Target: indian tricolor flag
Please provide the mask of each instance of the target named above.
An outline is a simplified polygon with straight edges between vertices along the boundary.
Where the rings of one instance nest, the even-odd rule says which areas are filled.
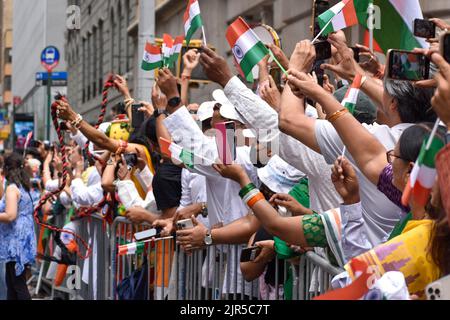
[[[149,43],[147,43],[145,48],[144,55],[141,67],[143,70],[150,71],[163,66],[163,62],[161,54],[161,48],[157,46],[155,46]]]
[[[319,16],[318,19],[319,25],[321,29],[325,28],[323,35],[326,35],[333,32],[358,24],[358,16],[357,16],[353,0],[343,0]]]
[[[228,28],[226,33],[226,37],[231,48],[237,63],[239,64],[248,81],[252,81],[252,70],[263,58],[269,54],[269,50],[267,48],[243,19],[244,18],[240,17],[232,23]]]
[[[119,246],[118,254],[119,256],[130,255],[139,254],[143,252],[145,248],[145,242],[136,242],[125,245],[123,245]]]
[[[173,43],[173,46],[171,51],[171,55],[169,60],[169,64],[171,64],[177,61],[182,50],[184,40],[184,36],[179,36],[177,37],[176,37]]]
[[[163,61],[165,66],[166,66],[170,63],[169,62],[171,55],[173,49],[174,41],[171,35],[167,34],[164,34],[163,37],[162,51],[163,57]]]
[[[356,75],[352,84],[348,90],[342,103],[343,106],[348,109],[351,114],[354,114],[358,98],[360,92],[362,76],[358,74],[359,75]]]
[[[198,0],[189,0],[188,6],[184,15],[184,20],[185,38],[188,46],[191,39],[194,34],[197,30],[203,26],[203,22],[201,16],[200,8]]]
[[[163,138],[160,138],[161,153],[174,160],[184,164],[188,168],[193,169],[195,161],[194,158],[194,154],[184,149],[180,146],[174,143]]]
[[[411,197],[417,205],[424,206],[428,203],[433,185],[435,185],[437,173],[435,163],[436,156],[444,146],[444,143],[438,138],[434,137],[434,138],[429,149],[426,148],[429,138],[425,139],[418,159],[410,175],[410,179],[403,194],[402,203],[404,206],[408,206]]]

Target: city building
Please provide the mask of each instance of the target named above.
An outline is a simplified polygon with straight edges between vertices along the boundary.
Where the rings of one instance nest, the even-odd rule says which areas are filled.
[[[56,135],[48,115],[48,102],[47,87],[36,81],[36,73],[47,72],[41,64],[41,52],[48,46],[55,46],[60,52],[60,62],[53,72],[66,72],[66,66],[64,45],[65,41],[66,19],[66,2],[59,0],[14,0],[13,13],[13,42],[12,71],[12,91],[17,103],[14,109],[15,114],[33,113],[34,117],[35,128],[34,133],[36,139],[44,140],[48,138],[48,131],[50,127],[50,140],[56,140]],[[66,93],[66,86],[62,85],[58,87],[53,87],[51,96],[55,96],[57,92]],[[24,131],[21,127],[15,131]],[[22,133],[16,132],[16,136]]]
[[[163,33],[169,33],[175,36],[183,33],[183,15],[187,4],[187,0],[120,0],[98,1],[88,0],[82,1],[68,0],[68,5],[79,5],[81,10],[81,30],[66,31],[66,46],[69,76],[68,96],[70,100],[90,122],[95,122],[101,101],[102,86],[106,76],[111,73],[126,75],[133,95],[149,99],[151,85],[147,85],[145,94],[138,94],[142,77],[140,67],[143,52],[142,43],[162,37]],[[279,33],[284,51],[290,54],[299,40],[311,38],[312,0],[209,0],[200,2],[208,43],[216,48],[218,52],[232,62],[231,51],[225,39],[226,27],[239,16],[243,16],[250,24],[266,24],[271,26]],[[447,1],[443,0],[431,1],[422,0],[422,5],[425,16],[445,18],[450,17]],[[193,101],[204,101],[210,99],[211,84],[197,84],[192,87],[190,92]],[[363,30],[357,26],[345,31],[350,42],[361,42],[363,38]],[[120,101],[120,95],[113,90],[109,95],[111,105]],[[145,21],[151,33],[144,34],[140,27]],[[154,75],[148,71],[144,78],[149,81],[153,81]],[[144,4],[149,4],[154,10],[139,8]],[[195,37],[202,38],[199,31]],[[139,18],[142,13],[146,21]],[[338,0],[331,0],[332,5]],[[155,25],[151,26],[154,18]]]
[[[0,97],[0,151],[4,151],[4,141],[8,139],[11,131],[11,128],[8,117],[8,111],[12,106],[13,98],[11,88],[12,90],[12,56],[11,52],[12,48],[12,18],[13,0],[1,0],[0,3]]]

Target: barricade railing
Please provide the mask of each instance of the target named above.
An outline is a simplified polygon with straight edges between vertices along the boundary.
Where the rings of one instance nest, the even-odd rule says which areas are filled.
[[[294,280],[293,299],[296,300],[311,300],[316,297],[329,291],[332,279],[343,272],[343,270],[334,266],[327,260],[313,252],[308,252],[300,257],[300,261],[298,265],[291,265],[295,270]]]
[[[137,232],[151,227],[147,225],[137,227],[124,218],[117,218],[111,227],[110,240],[111,257],[109,299],[117,300],[117,285],[139,268],[146,255],[148,257],[150,282],[148,296],[150,300],[248,300],[252,299],[269,300],[285,300],[283,288],[284,283],[292,273],[292,300],[310,300],[314,297],[326,292],[329,288],[332,278],[344,271],[333,266],[326,260],[313,252],[308,253],[296,259],[296,263],[289,261],[280,262],[276,257],[274,276],[274,285],[261,287],[259,279],[249,283],[245,281],[241,274],[240,267],[240,251],[245,246],[227,245],[214,246],[187,254],[177,245],[174,238],[157,239],[149,244],[143,252],[119,257],[116,252],[119,245],[134,242],[133,236]]]

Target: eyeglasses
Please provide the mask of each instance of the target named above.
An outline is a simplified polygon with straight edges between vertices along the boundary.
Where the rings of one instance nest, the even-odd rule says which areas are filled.
[[[399,159],[404,160],[403,158],[394,154],[394,150],[390,150],[392,151],[387,152],[387,160],[389,164],[392,164],[396,158]]]

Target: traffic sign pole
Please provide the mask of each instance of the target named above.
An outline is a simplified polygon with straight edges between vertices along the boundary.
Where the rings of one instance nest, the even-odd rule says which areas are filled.
[[[52,98],[51,94],[52,80],[52,73],[51,69],[49,69],[48,76],[47,93],[48,99],[47,118],[47,129],[46,140],[49,141],[50,141],[51,121],[51,110]]]

